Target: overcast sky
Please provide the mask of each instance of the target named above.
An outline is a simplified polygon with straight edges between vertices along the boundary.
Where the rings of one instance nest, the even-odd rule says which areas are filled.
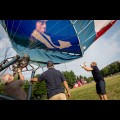
[[[92,76],[91,72],[87,72],[80,67],[80,63],[81,65],[85,60],[88,66],[89,66],[92,61],[96,61],[98,65],[99,68],[101,69],[111,63],[115,61],[120,61],[120,20],[118,20],[110,29],[95,42],[86,50],[82,58],[75,60],[72,62],[62,64],[58,65],[55,66],[55,68],[61,71],[68,71],[72,70],[75,74],[75,75],[79,76],[80,75],[88,77]],[[2,27],[0,25],[0,62],[4,60],[5,57],[5,53],[6,49],[8,50],[7,55],[7,57],[12,57],[16,55],[16,53],[13,49],[8,39],[7,35]],[[26,79],[30,79],[31,76],[31,72],[27,72],[27,75],[24,71],[23,73]],[[35,73],[41,73],[43,72],[42,68]],[[45,72],[46,68],[44,68],[44,70]],[[7,72],[9,72],[8,70]]]

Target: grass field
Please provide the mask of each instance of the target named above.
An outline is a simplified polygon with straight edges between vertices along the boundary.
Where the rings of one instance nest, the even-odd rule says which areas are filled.
[[[96,82],[92,82],[92,83],[87,84],[80,87],[76,88],[70,90],[71,94],[71,98],[68,99],[71,100],[100,100],[98,95],[96,94],[95,83]],[[120,74],[116,75],[114,75],[110,77],[106,78],[105,77],[106,85],[106,89],[107,95],[109,100],[120,100]]]

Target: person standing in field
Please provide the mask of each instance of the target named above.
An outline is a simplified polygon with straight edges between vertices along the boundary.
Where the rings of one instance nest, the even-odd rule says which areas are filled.
[[[81,67],[87,71],[91,71],[94,79],[96,83],[96,93],[100,96],[98,97],[102,100],[108,100],[106,93],[106,83],[103,77],[100,72],[99,68],[97,67],[97,63],[96,62],[92,62],[90,66],[92,67],[88,67],[84,64],[81,65]]]
[[[40,75],[39,76],[38,78],[33,78],[32,77],[31,82],[35,82],[39,81],[40,82],[44,80],[45,80],[47,91],[47,96],[48,100],[67,100],[67,97],[70,97],[70,94],[68,84],[64,76],[60,71],[55,69],[54,66],[54,65],[53,61],[49,61],[48,60],[47,65],[48,70],[47,70]],[[65,95],[65,90],[66,88],[66,93]],[[65,89],[64,88],[65,86]]]

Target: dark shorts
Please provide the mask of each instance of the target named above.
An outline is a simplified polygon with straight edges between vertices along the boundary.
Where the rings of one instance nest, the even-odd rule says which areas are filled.
[[[96,83],[96,90],[97,94],[102,94],[102,95],[106,94],[106,90],[105,89],[106,85],[105,81],[104,81],[100,80],[102,81]]]

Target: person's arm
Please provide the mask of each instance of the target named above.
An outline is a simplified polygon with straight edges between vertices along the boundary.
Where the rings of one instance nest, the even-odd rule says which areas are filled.
[[[31,82],[37,82],[38,80],[38,78],[31,78]]]
[[[66,80],[63,82],[63,83],[65,87],[67,94],[68,98],[69,97],[71,96],[69,90],[68,84]]]
[[[83,67],[86,71],[90,71],[94,70],[90,67],[83,66],[82,69]]]
[[[37,77],[31,78],[31,82],[35,82],[39,81],[40,82],[44,80],[44,73],[42,74]]]
[[[94,70],[90,67],[87,67],[86,64],[83,63],[82,65],[79,65],[87,71],[91,71]]]
[[[22,73],[21,74],[21,69],[18,68],[18,73],[21,80],[24,80],[24,77]]]

